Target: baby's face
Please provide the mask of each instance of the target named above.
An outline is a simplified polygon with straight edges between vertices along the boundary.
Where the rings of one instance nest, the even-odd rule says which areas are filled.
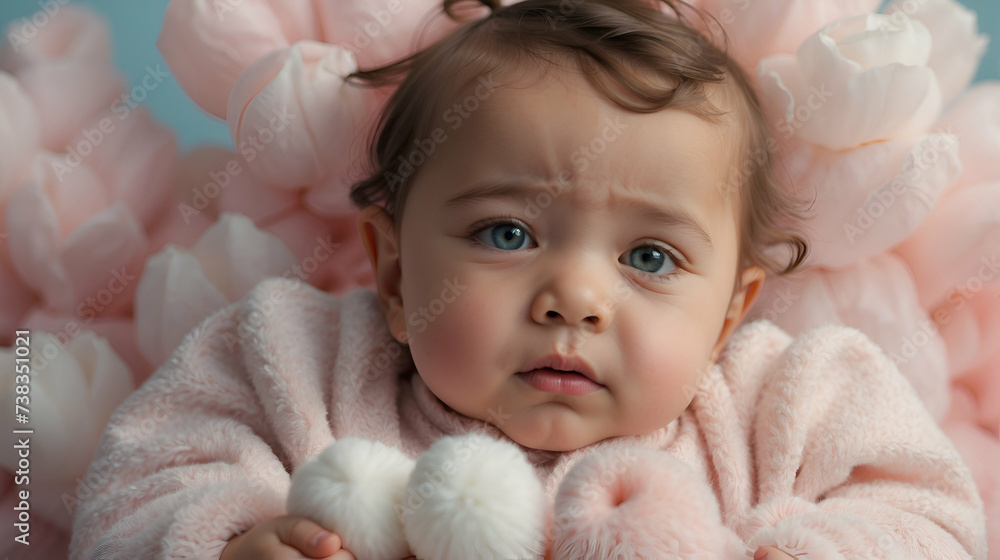
[[[550,71],[545,80],[495,90],[474,109],[473,100],[442,127],[446,137],[419,171],[407,197],[397,242],[391,234],[379,240],[378,285],[392,333],[409,345],[416,368],[431,391],[454,411],[494,424],[516,442],[532,448],[563,451],[578,448],[609,437],[650,432],[668,425],[689,405],[693,391],[745,311],[764,274],[758,269],[738,271],[736,214],[717,185],[727,185],[731,166],[724,136],[739,134],[731,125],[712,124],[679,109],[639,115],[617,107],[576,74]],[[549,356],[564,356],[570,361],[548,365],[581,373],[561,373],[544,367]]]

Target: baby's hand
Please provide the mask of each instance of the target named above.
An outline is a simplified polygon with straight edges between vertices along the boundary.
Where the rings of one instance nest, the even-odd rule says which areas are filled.
[[[774,547],[762,546],[757,551],[754,556],[754,560],[795,560],[795,557]]]
[[[341,548],[342,542],[340,536],[328,532],[314,522],[304,517],[286,515],[260,523],[247,531],[231,539],[223,551],[220,560],[264,559],[269,560],[299,560],[305,558],[321,558],[329,560],[356,560],[353,554]]]

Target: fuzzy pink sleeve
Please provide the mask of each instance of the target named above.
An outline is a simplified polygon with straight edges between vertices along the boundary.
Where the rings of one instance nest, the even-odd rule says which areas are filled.
[[[985,516],[973,479],[953,446],[925,409],[914,390],[884,353],[860,332],[846,327],[824,327],[799,336],[769,368],[756,403],[752,434],[759,504],[751,511],[742,532],[751,548],[767,545],[818,560],[863,559],[986,559]]]
[[[168,361],[116,410],[105,429],[92,463],[77,490],[70,554],[71,559],[116,559],[163,558],[218,559],[229,539],[263,521],[286,514],[285,506],[291,471],[307,454],[331,441],[318,372],[328,364],[282,363],[283,368],[253,362],[264,344],[282,343],[279,334],[261,336],[280,319],[293,326],[282,331],[293,338],[307,328],[335,349],[336,332],[329,315],[295,312],[303,305],[295,300],[304,292],[287,281],[265,281],[244,300],[218,311],[190,333]],[[310,360],[309,352],[298,352],[301,360]]]

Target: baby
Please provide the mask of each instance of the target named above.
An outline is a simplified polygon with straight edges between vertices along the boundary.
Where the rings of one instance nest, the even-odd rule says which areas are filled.
[[[790,272],[805,256],[805,243],[787,228],[797,219],[796,204],[774,185],[768,156],[774,149],[754,95],[739,68],[691,27],[689,8],[666,3],[665,11],[639,0],[530,0],[505,7],[483,0],[492,12],[404,62],[352,76],[377,86],[407,74],[385,111],[372,150],[376,170],[351,191],[361,211],[360,231],[376,274],[377,294],[362,289],[338,299],[289,280],[271,280],[195,329],[167,363],[114,413],[89,471],[105,481],[75,512],[72,558],[354,558],[338,538],[309,520],[284,514],[290,472],[337,438],[357,436],[380,441],[415,457],[444,435],[483,431],[521,445],[552,498],[570,467],[595,449],[618,445],[664,449],[691,467],[715,493],[723,521],[747,543],[746,558],[985,558],[983,509],[968,471],[893,364],[855,330],[830,327],[795,340],[763,320],[738,329],[768,273]]]

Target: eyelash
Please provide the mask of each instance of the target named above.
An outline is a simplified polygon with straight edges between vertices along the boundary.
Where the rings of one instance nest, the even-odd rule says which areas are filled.
[[[634,247],[629,251],[642,247],[650,246],[664,253],[673,260],[676,266],[673,270],[667,273],[658,275],[650,273],[631,267],[636,275],[651,281],[664,283],[670,281],[683,272],[681,265],[687,262],[674,249],[662,244],[652,242]],[[513,225],[526,230],[530,229],[522,222],[509,214],[503,214],[497,217],[486,219],[472,226],[467,236],[473,242],[487,249],[499,252],[509,252],[487,245],[478,239],[477,235],[481,232],[497,225]]]

